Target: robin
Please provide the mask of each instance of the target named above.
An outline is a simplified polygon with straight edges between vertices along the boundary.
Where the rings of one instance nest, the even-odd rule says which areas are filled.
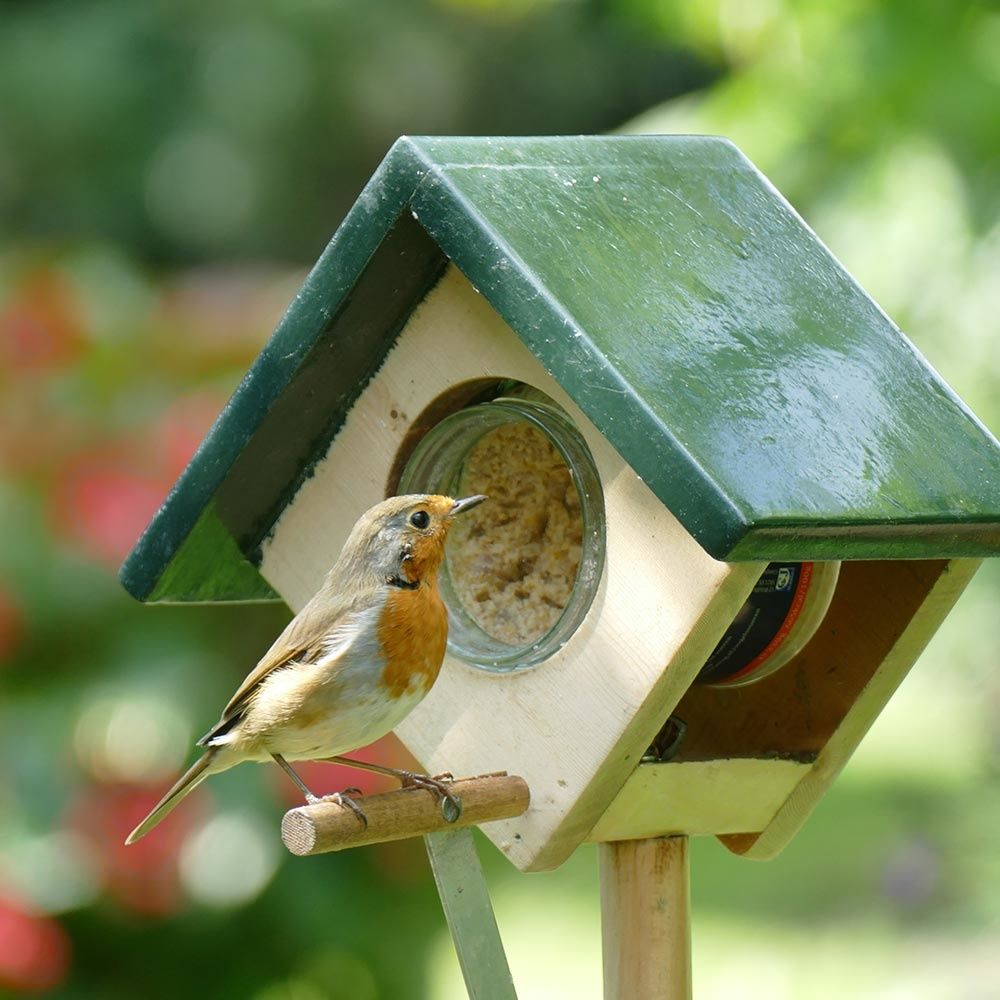
[[[421,785],[448,799],[447,786],[438,779],[339,756],[373,741],[395,728],[429,691],[440,670],[446,647],[448,622],[437,579],[452,519],[487,499],[480,494],[457,500],[439,495],[408,495],[389,498],[371,508],[355,524],[338,558],[316,595],[302,608],[239,687],[216,724],[196,744],[207,749],[127,838],[128,845],[145,835],[206,777],[245,761],[276,761],[312,804],[318,801],[291,767],[289,760],[327,760],[393,775],[407,785]],[[349,807],[366,823],[362,809],[344,792],[326,797]],[[458,815],[454,798],[444,813]]]

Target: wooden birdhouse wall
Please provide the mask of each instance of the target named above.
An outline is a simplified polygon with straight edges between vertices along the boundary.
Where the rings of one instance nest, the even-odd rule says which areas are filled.
[[[346,417],[327,452],[300,486],[262,546],[261,575],[295,609],[310,599],[342,546],[353,522],[330,512],[365,509],[396,490],[400,468],[423,432],[463,401],[463,388],[484,379],[514,379],[543,390],[566,410],[587,441],[602,477],[607,517],[607,554],[604,575],[589,615],[561,652],[524,673],[493,674],[449,656],[433,693],[397,730],[402,739],[428,770],[470,774],[510,768],[524,775],[533,791],[533,806],[524,817],[489,825],[485,831],[518,867],[538,870],[558,865],[586,837],[598,841],[677,833],[719,835],[732,850],[754,857],[771,857],[786,844],[835,777],[975,571],[977,560],[862,561],[844,564],[831,607],[818,633],[790,664],[756,684],[735,688],[694,685],[695,676],[764,568],[764,563],[726,563],[712,560],[646,486],[460,271],[451,265],[405,323],[397,341]],[[671,713],[688,726],[674,761],[638,764],[643,752]]]

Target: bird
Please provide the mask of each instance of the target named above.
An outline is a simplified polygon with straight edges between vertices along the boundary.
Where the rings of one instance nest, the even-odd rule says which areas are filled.
[[[453,519],[488,499],[480,493],[460,499],[435,494],[412,494],[387,498],[366,511],[358,520],[318,591],[290,622],[238,688],[214,726],[195,744],[205,750],[125,840],[131,845],[163,820],[205,778],[245,761],[277,762],[312,805],[324,800],[312,794],[288,762],[296,760],[327,760],[395,776],[405,785],[425,786],[441,796],[443,814],[456,816],[460,805],[452,798],[448,809],[446,775],[435,778],[340,756],[374,741],[396,727],[427,694],[439,673],[447,647],[448,618],[437,580],[447,537]],[[347,791],[325,796],[352,809],[364,824],[367,818]]]

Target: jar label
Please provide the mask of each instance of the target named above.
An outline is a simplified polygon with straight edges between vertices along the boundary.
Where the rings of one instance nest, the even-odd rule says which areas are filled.
[[[787,638],[802,609],[812,576],[813,563],[769,563],[750,595],[700,671],[697,678],[700,683],[721,684],[744,681],[761,668]]]

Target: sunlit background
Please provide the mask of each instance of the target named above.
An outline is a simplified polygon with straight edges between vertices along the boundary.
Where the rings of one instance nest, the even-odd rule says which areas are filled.
[[[1000,425],[1000,10],[995,3],[767,0],[430,0],[132,3],[40,0],[0,6],[0,857],[0,993],[77,998],[200,997],[290,1000],[463,997],[460,977],[419,842],[304,860],[288,857],[277,838],[280,813],[296,796],[276,768],[244,766],[213,780],[153,835],[126,851],[121,840],[190,755],[191,746],[289,615],[282,607],[149,608],[134,604],[118,587],[114,571],[266,338],[299,282],[393,139],[402,133],[708,132],[730,135],[765,172],[994,432]],[[799,838],[773,863],[737,860],[714,841],[697,841],[693,854],[695,989],[699,998],[986,998],[1000,994],[1000,565],[986,566]],[[484,842],[482,848],[521,1000],[600,997],[600,944],[595,852],[584,848],[556,874],[520,876]],[[365,780],[316,765],[313,782],[329,789]],[[399,760],[390,740],[373,752]]]

